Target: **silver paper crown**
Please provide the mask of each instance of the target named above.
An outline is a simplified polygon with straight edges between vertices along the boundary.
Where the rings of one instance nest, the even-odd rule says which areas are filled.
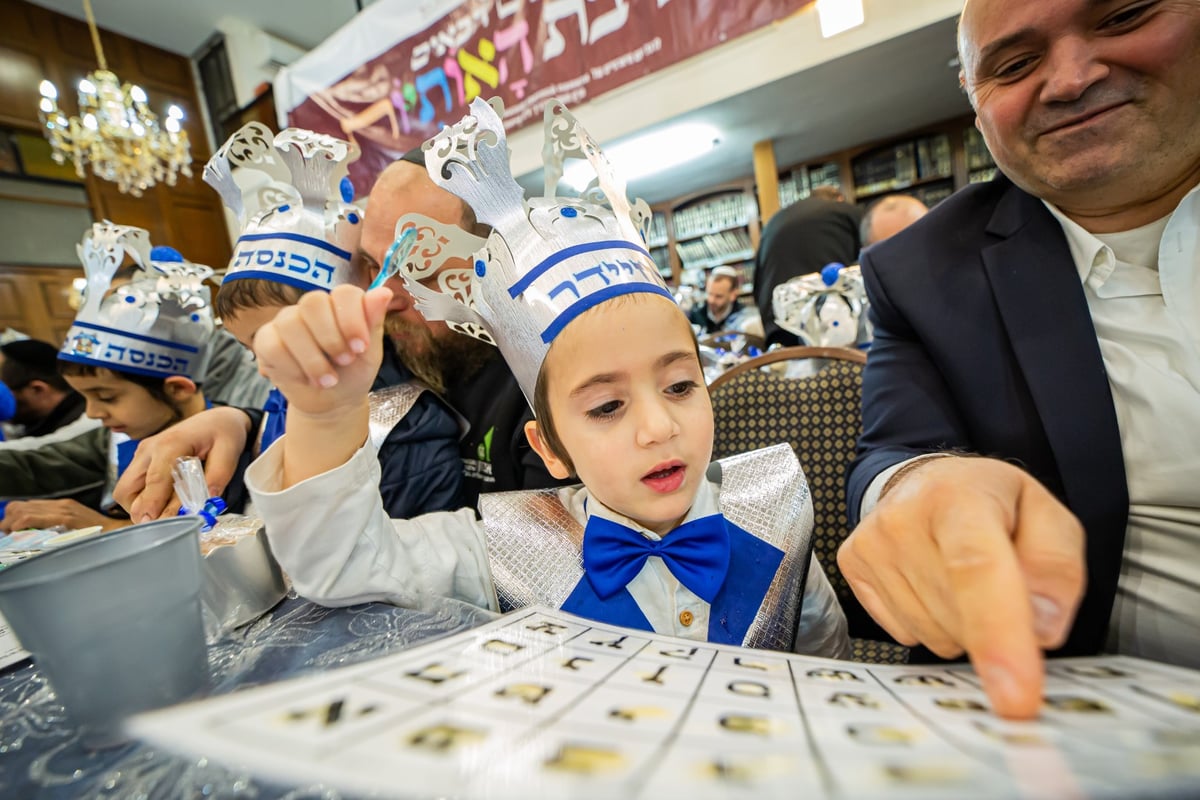
[[[198,383],[204,380],[214,328],[209,288],[202,282],[214,273],[210,267],[185,261],[171,248],[151,248],[148,231],[105,221],[93,224],[76,248],[87,278],[81,306],[59,353],[59,359],[153,377],[185,376]],[[135,266],[131,279],[110,291],[111,281],[128,254]]]
[[[830,264],[820,272],[799,276],[775,287],[772,294],[772,305],[776,324],[781,328],[798,336],[803,344],[810,346],[854,347],[857,342],[860,323],[864,318],[867,305],[865,289],[859,267]]]
[[[360,155],[357,146],[333,137],[291,127],[275,135],[263,123],[251,122],[236,132],[210,159],[204,170],[203,179],[218,191],[227,207],[237,216],[242,229],[223,280],[257,278],[295,286],[304,290],[330,288],[351,281],[350,263],[361,236],[362,211],[342,191],[349,164]],[[257,176],[256,188],[248,192],[234,178],[234,168],[256,170],[267,177]]]
[[[511,176],[500,102],[475,99],[466,117],[425,143],[427,169],[434,182],[468,202],[479,221],[494,229],[482,248],[473,254],[473,269],[438,271],[436,291],[417,282],[411,270],[406,276],[408,286],[427,320],[445,320],[451,328],[498,345],[527,398],[532,400],[538,372],[553,340],[570,322],[585,311],[616,296],[646,292],[673,299],[645,245],[651,212],[641,199],[630,205],[624,186],[599,147],[561,102],[551,100],[545,111],[546,195],[525,201],[522,188]],[[579,198],[554,197],[565,157],[586,158],[597,176]],[[447,255],[465,255],[455,251],[447,237]],[[421,252],[420,237],[413,252]]]

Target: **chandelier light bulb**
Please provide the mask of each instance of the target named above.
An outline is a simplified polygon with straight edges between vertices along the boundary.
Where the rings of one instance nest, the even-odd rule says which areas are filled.
[[[78,86],[79,91],[83,94],[92,95],[96,93],[96,88],[92,81],[84,77],[79,83]]]
[[[166,130],[170,133],[174,134],[180,132],[180,123],[178,118],[169,115],[164,124]]]
[[[181,108],[175,104],[171,104],[167,110],[168,117],[177,120],[181,120],[184,118],[184,114]]]
[[[39,107],[42,112],[47,114],[53,112],[54,108],[54,104],[52,99],[48,97],[42,97]]]
[[[134,121],[131,126],[131,129],[134,134],[138,136],[142,136],[145,132],[145,129],[141,123]]]
[[[48,80],[43,79],[39,85],[39,91],[42,97],[51,100],[57,99],[58,93],[55,85]]]
[[[147,102],[147,96],[144,90],[139,85],[133,85],[130,89],[129,95],[135,102],[142,103]]]
[[[93,131],[98,130],[98,121],[94,114],[89,113],[83,117],[83,126]]]

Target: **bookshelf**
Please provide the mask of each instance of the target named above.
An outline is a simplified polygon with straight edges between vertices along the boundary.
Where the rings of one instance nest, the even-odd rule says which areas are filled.
[[[823,184],[840,184],[848,199],[864,207],[890,192],[913,195],[931,207],[968,183],[988,180],[994,176],[996,168],[971,117],[960,117],[881,142],[871,143],[788,168],[780,176],[780,206],[784,207],[807,196],[811,189]]]
[[[655,207],[648,244],[661,272],[669,282],[679,285],[704,286],[708,271],[718,266],[728,265],[739,269],[746,284],[752,277],[752,267],[760,233],[758,208],[754,198],[752,181],[748,180],[714,187]]]
[[[779,176],[779,200],[781,209],[808,196],[815,187],[838,184],[850,201],[865,206],[890,193],[905,193],[915,196],[931,207],[968,183],[990,180],[997,170],[972,116],[956,118],[883,141],[865,144],[788,167]],[[648,247],[666,281],[676,285],[703,286],[708,271],[723,264],[733,266],[741,272],[743,291],[752,288],[754,255],[760,238],[761,228],[753,178],[725,184],[654,206]]]

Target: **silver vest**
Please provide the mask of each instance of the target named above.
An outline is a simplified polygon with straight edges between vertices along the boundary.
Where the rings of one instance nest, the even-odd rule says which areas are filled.
[[[749,647],[792,651],[811,552],[814,521],[812,502],[806,480],[790,445],[782,444],[748,453],[731,456],[714,463],[720,466],[719,506],[727,520],[784,552],[783,559],[742,645]],[[484,494],[479,499],[488,548],[490,567],[502,611],[539,603],[560,608],[583,575],[581,550],[584,526],[569,513],[555,488],[542,490]]]
[[[369,439],[377,450],[381,447],[394,427],[412,408],[420,395],[427,387],[419,383],[410,381],[372,391],[369,395],[370,414],[369,421]]]

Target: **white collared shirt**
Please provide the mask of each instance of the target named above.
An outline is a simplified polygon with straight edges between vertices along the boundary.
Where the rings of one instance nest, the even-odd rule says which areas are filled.
[[[1200,189],[1194,188],[1169,216],[1135,230],[1113,234],[1093,235],[1047,204],[1063,228],[1084,289],[1111,388],[1120,431],[1130,505],[1121,572],[1108,637],[1109,650],[1200,668],[1200,245]]]
[[[324,605],[339,606],[377,600],[413,608],[427,608],[447,598],[497,610],[484,528],[471,509],[429,513],[405,520],[388,518],[378,494],[379,466],[374,448],[367,442],[345,464],[282,491],[282,449],[277,441],[245,471],[245,480],[258,512],[263,516],[273,553],[301,596]],[[707,640],[710,606],[675,579],[662,559],[652,556],[627,587],[655,632],[701,641]],[[837,658],[850,657],[847,624],[837,598],[815,555],[810,558],[795,648],[795,652]],[[584,526],[592,513],[639,530],[648,538],[661,538],[606,508],[581,486],[558,489],[559,498],[573,518]],[[684,522],[719,513],[719,486],[704,480]],[[685,610],[691,614],[690,624],[683,624]]]

